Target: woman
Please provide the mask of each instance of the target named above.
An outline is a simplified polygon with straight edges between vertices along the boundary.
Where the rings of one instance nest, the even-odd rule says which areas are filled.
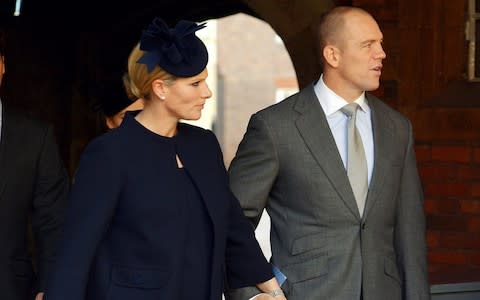
[[[104,81],[97,86],[93,93],[96,100],[93,109],[102,113],[105,124],[105,129],[110,130],[119,127],[123,120],[126,112],[139,110],[143,109],[143,99],[138,99],[133,95],[127,94],[127,90],[129,83],[128,74],[125,73],[121,79],[117,78]]]
[[[204,103],[212,95],[206,83],[208,55],[204,44],[196,37],[195,32],[203,27],[187,21],[180,21],[172,30],[158,17],[142,34],[141,41],[132,51],[128,64],[131,89],[134,95],[145,100],[144,110],[127,114],[121,126],[94,140],[87,148],[82,156],[71,193],[70,204],[57,261],[46,296],[48,300],[103,299],[167,300],[186,299],[220,299],[225,276],[231,289],[255,284],[263,292],[257,299],[285,299],[258,245],[251,226],[244,216],[237,201],[231,193],[219,145],[212,132],[190,125],[179,123],[180,119],[196,120],[200,118]]]

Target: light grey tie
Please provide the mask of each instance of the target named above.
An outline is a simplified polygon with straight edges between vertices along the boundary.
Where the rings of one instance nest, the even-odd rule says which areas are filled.
[[[348,116],[348,143],[347,174],[356,200],[360,215],[361,216],[363,215],[368,189],[368,174],[366,158],[361,137],[356,126],[356,116],[358,108],[358,103],[351,103],[341,108],[341,111]]]

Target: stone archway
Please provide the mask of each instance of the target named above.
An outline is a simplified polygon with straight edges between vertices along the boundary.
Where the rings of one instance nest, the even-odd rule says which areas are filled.
[[[65,1],[41,1],[23,0],[21,17],[13,17],[10,13],[13,1],[3,1],[0,5],[0,26],[5,28],[9,37],[7,45],[7,72],[2,89],[2,100],[11,106],[29,111],[34,115],[53,124],[55,128],[62,155],[67,164],[69,170],[73,174],[81,152],[88,141],[101,132],[98,117],[90,108],[90,87],[99,84],[105,77],[118,75],[124,70],[128,53],[136,41],[142,28],[155,16],[161,16],[171,23],[179,19],[187,19],[198,21],[230,15],[242,12],[266,21],[282,38],[291,57],[301,87],[318,78],[319,68],[315,58],[310,28],[310,23],[324,11],[335,4],[330,0],[264,0],[260,1],[248,0],[210,0],[206,1],[140,0],[129,2],[104,1],[100,3],[94,0],[70,1],[67,8]]]
[[[334,6],[334,1],[325,0],[323,1],[313,0],[291,1],[266,0],[262,1],[248,0],[244,0],[258,15],[261,18],[271,25],[272,27],[283,40],[290,55],[296,71],[299,84],[301,88],[306,85],[318,77],[320,73],[320,67],[313,49],[315,48],[311,26],[312,23],[319,18],[322,13]]]

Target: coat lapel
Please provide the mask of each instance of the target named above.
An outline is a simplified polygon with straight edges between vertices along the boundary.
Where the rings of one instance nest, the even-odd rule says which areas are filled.
[[[324,172],[345,204],[356,217],[358,220],[360,217],[356,202],[339,152],[322,108],[313,90],[313,84],[302,91],[294,108],[301,115],[295,123],[298,129],[307,146],[317,162]]]
[[[392,120],[389,117],[388,113],[382,110],[378,103],[380,100],[370,95],[367,95],[368,99],[368,103],[371,109],[372,115],[372,124],[374,143],[374,165],[372,177],[368,193],[365,210],[363,217],[365,219],[380,195],[382,190],[385,177],[389,175],[387,173],[389,164],[388,159],[389,155],[393,153],[394,141]]]
[[[188,128],[181,128],[185,131],[177,137],[178,144],[177,147],[178,154],[184,165],[186,170],[190,175],[201,195],[206,209],[211,220],[215,231],[219,228],[217,223],[221,218],[219,214],[222,210],[217,207],[220,204],[214,200],[219,198],[219,190],[222,187],[219,185],[218,168],[217,163],[210,154],[217,149],[210,149],[211,145],[206,142],[204,135],[200,136],[192,133]],[[229,182],[225,180],[226,186]],[[196,148],[191,146],[196,144]]]

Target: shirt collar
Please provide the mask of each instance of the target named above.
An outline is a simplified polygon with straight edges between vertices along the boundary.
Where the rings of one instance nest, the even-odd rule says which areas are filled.
[[[344,106],[348,104],[348,102],[338,95],[328,87],[326,85],[323,80],[323,73],[317,82],[314,87],[314,91],[327,117],[333,114],[338,111]],[[357,103],[364,112],[368,112],[369,108],[365,96],[365,91],[353,102]]]

